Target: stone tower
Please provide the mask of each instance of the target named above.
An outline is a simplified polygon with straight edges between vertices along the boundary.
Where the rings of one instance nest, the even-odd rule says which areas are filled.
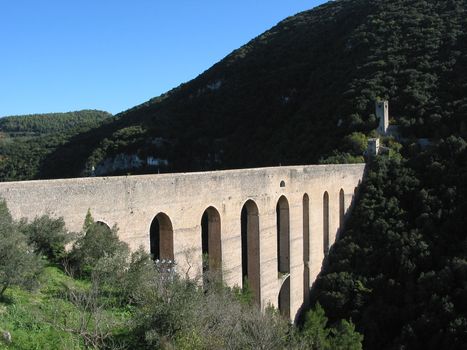
[[[377,101],[375,105],[376,111],[376,116],[379,121],[378,129],[377,130],[380,135],[386,135],[389,124],[389,109],[388,105],[389,105],[388,101]]]

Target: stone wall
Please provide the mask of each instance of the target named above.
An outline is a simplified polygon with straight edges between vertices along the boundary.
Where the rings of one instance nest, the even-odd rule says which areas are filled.
[[[103,177],[0,183],[0,196],[5,199],[14,218],[32,218],[44,214],[54,217],[63,217],[70,231],[80,231],[88,208],[95,219],[111,226],[118,225],[120,238],[129,244],[132,249],[142,246],[149,251],[149,232],[152,221],[158,213],[164,213],[169,217],[173,227],[174,253],[179,272],[184,273],[188,268],[191,275],[201,273],[201,217],[208,207],[216,208],[220,215],[222,263],[224,280],[230,285],[242,285],[241,210],[247,200],[253,200],[258,208],[259,225],[260,289],[261,306],[278,305],[279,291],[286,279],[290,277],[290,315],[293,320],[304,299],[303,218],[303,198],[306,193],[309,198],[309,284],[311,285],[320,271],[323,259],[323,196],[326,191],[329,196],[329,228],[331,245],[339,230],[340,207],[339,192],[344,191],[344,212],[347,212],[353,200],[354,193],[364,174],[364,164],[352,165],[320,165],[264,168],[210,172],[113,177]],[[290,260],[290,275],[278,274],[277,249],[276,206],[280,196],[285,196],[289,204]],[[283,180],[286,187],[279,186]]]

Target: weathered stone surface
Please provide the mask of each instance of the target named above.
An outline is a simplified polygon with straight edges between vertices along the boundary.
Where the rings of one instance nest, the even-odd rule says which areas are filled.
[[[290,280],[290,316],[294,318],[304,299],[304,266],[309,265],[309,285],[313,283],[321,268],[323,257],[323,196],[326,191],[329,197],[329,221],[330,243],[333,243],[338,232],[342,210],[346,213],[351,205],[355,190],[364,175],[364,164],[351,165],[317,165],[248,169],[210,172],[113,177],[103,177],[0,183],[0,196],[6,200],[14,219],[25,217],[31,219],[39,215],[48,214],[53,217],[63,217],[69,230],[80,232],[88,207],[96,220],[110,225],[118,224],[120,238],[128,243],[133,250],[141,246],[149,251],[149,233],[152,220],[159,213],[165,213],[170,219],[173,229],[173,246],[175,259],[178,263],[178,271],[183,273],[190,263],[190,274],[200,273],[202,260],[201,219],[204,211],[211,206],[220,213],[222,265],[224,278],[229,285],[242,285],[241,222],[242,207],[250,199],[258,206],[259,229],[260,237],[259,241],[261,306],[265,307],[269,303],[277,306],[280,287],[284,282],[284,276],[278,273],[277,248],[276,206],[280,197],[284,195],[289,204],[290,256],[289,266]],[[306,193],[309,198],[309,257],[304,260],[303,237],[304,226],[303,198]],[[340,190],[344,193],[344,200],[340,200]],[[187,250],[192,252],[187,261]],[[283,180],[286,187],[279,186]],[[308,265],[303,262],[309,258]]]

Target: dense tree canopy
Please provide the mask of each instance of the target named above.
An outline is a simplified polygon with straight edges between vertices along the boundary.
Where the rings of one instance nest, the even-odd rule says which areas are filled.
[[[95,110],[83,110],[74,112],[62,113],[36,114],[20,116],[8,116],[0,119],[0,131],[15,136],[15,134],[29,134],[33,133],[40,134],[45,134],[59,132],[65,132],[71,129],[78,127],[88,126],[93,127],[97,126],[101,121],[112,116],[109,113]]]
[[[44,167],[42,163],[49,154],[78,134],[85,132],[111,120],[111,115],[105,112],[89,110],[74,112],[5,117],[0,119],[0,179],[4,181],[25,180],[43,177]],[[61,167],[61,163],[49,162],[45,168],[52,167]],[[71,153],[65,153],[63,157],[72,157]],[[82,142],[81,147],[86,147],[86,143]]]
[[[357,329],[364,333],[366,348],[392,348],[461,349],[467,342],[467,219],[467,142],[462,138],[450,136],[428,151],[421,152],[407,160],[395,160],[384,156],[374,161],[361,190],[361,198],[341,240],[336,243],[329,256],[329,262],[317,281],[312,294],[324,307],[331,319],[351,318],[357,323]]]

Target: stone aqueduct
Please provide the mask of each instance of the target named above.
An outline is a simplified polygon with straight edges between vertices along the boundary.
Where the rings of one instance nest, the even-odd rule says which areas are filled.
[[[50,180],[0,183],[0,196],[5,199],[14,218],[32,218],[44,214],[64,218],[68,229],[76,232],[81,230],[86,212],[90,209],[95,219],[110,226],[117,225],[120,238],[134,249],[142,246],[160,259],[176,259],[178,272],[189,271],[191,275],[203,273],[202,255],[208,253],[208,269],[219,269],[227,285],[241,286],[247,278],[256,300],[263,308],[270,303],[278,307],[284,315],[293,319],[308,296],[310,287],[320,271],[325,254],[338,235],[354,199],[354,193],[363,176],[365,165],[318,165],[251,169],[193,173]]]

